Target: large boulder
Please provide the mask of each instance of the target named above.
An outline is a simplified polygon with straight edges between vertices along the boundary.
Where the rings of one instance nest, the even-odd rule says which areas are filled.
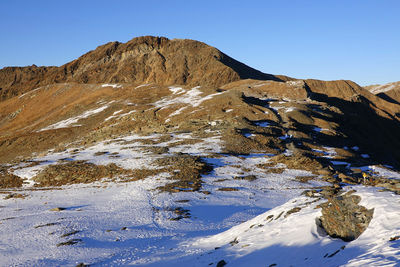
[[[369,209],[357,204],[361,201],[361,196],[353,195],[354,191],[351,191],[346,194],[332,197],[327,202],[320,205],[322,209],[322,215],[319,219],[321,226],[329,236],[336,238],[340,238],[345,241],[352,241],[359,237],[367,228],[373,216],[374,209]]]

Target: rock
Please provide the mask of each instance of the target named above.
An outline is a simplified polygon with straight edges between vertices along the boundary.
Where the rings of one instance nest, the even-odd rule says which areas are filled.
[[[227,263],[223,260],[222,260],[218,262],[216,266],[217,267],[222,267],[226,265]]]
[[[304,195],[308,197],[315,198],[321,197],[320,196],[320,194],[315,190],[306,190],[302,192],[302,195]]]
[[[287,211],[287,212],[284,217],[285,217],[285,218],[289,216],[290,214],[299,212],[301,209],[300,207],[296,207],[294,208],[290,209],[292,210]]]
[[[336,194],[340,191],[340,188],[336,188],[333,186],[327,186],[323,188],[321,188],[323,189],[319,192],[321,196],[322,196],[327,199],[328,199],[335,195]]]
[[[65,242],[62,242],[57,244],[57,247],[63,246],[67,246],[76,244],[82,242],[82,239],[72,239]]]
[[[240,176],[234,177],[234,179],[241,180],[253,181],[257,179],[258,178],[254,175],[248,175],[246,176]]]
[[[327,176],[331,175],[332,172],[330,170],[326,169],[321,169],[316,171],[317,173],[318,174],[323,175],[327,175]]]
[[[50,209],[50,211],[62,211],[66,209],[66,208],[61,207],[58,207]]]
[[[339,173],[338,177],[341,181],[341,182],[349,184],[358,184],[358,179],[344,174],[343,173]]]
[[[354,191],[351,191],[343,195],[334,196],[328,200],[328,202],[321,204],[322,211],[322,215],[319,219],[321,224],[320,226],[326,231],[328,235],[335,238],[339,238],[345,241],[352,241],[359,237],[365,230],[368,226],[373,216],[374,209],[366,209],[365,207],[358,205],[361,199],[358,195],[353,195]]]

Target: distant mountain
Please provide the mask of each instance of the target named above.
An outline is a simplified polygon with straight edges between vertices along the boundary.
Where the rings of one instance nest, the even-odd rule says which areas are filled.
[[[217,49],[199,41],[184,39],[170,39],[163,37],[146,36],[135,38],[126,43],[112,42],[103,45],[60,67],[38,67],[34,65],[26,67],[7,67],[0,70],[0,98],[5,99],[20,94],[40,86],[57,83],[73,82],[82,83],[156,83],[162,85],[170,85],[177,84],[193,86],[199,85],[217,87],[236,80],[250,78],[260,80],[272,80],[277,81],[290,80],[290,77],[266,74],[252,68],[228,56]]]
[[[366,86],[364,87],[372,93],[390,102],[399,104],[400,102],[400,81],[396,82],[394,82],[381,85],[374,85]]]

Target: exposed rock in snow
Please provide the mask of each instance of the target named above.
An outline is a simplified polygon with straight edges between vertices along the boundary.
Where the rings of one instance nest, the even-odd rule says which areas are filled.
[[[374,209],[366,209],[365,207],[358,205],[361,199],[358,195],[351,194],[355,192],[348,192],[348,193],[331,198],[328,202],[321,204],[322,210],[322,217],[320,217],[321,225],[330,236],[340,238],[346,241],[351,241],[359,237],[365,230],[368,226],[373,216]]]

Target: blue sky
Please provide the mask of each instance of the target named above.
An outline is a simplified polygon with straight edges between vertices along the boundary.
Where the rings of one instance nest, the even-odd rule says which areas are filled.
[[[185,38],[199,40],[216,47],[232,57],[250,66],[267,73],[282,74],[298,78],[313,78],[326,80],[343,79],[350,79],[362,85],[400,81],[400,1],[394,0],[317,0],[234,1],[236,0],[171,1],[79,0],[60,1],[50,0],[0,0],[0,68],[7,66],[46,65],[61,65],[70,61],[106,42],[115,41],[125,42],[135,37],[145,35],[165,36],[169,38]]]

